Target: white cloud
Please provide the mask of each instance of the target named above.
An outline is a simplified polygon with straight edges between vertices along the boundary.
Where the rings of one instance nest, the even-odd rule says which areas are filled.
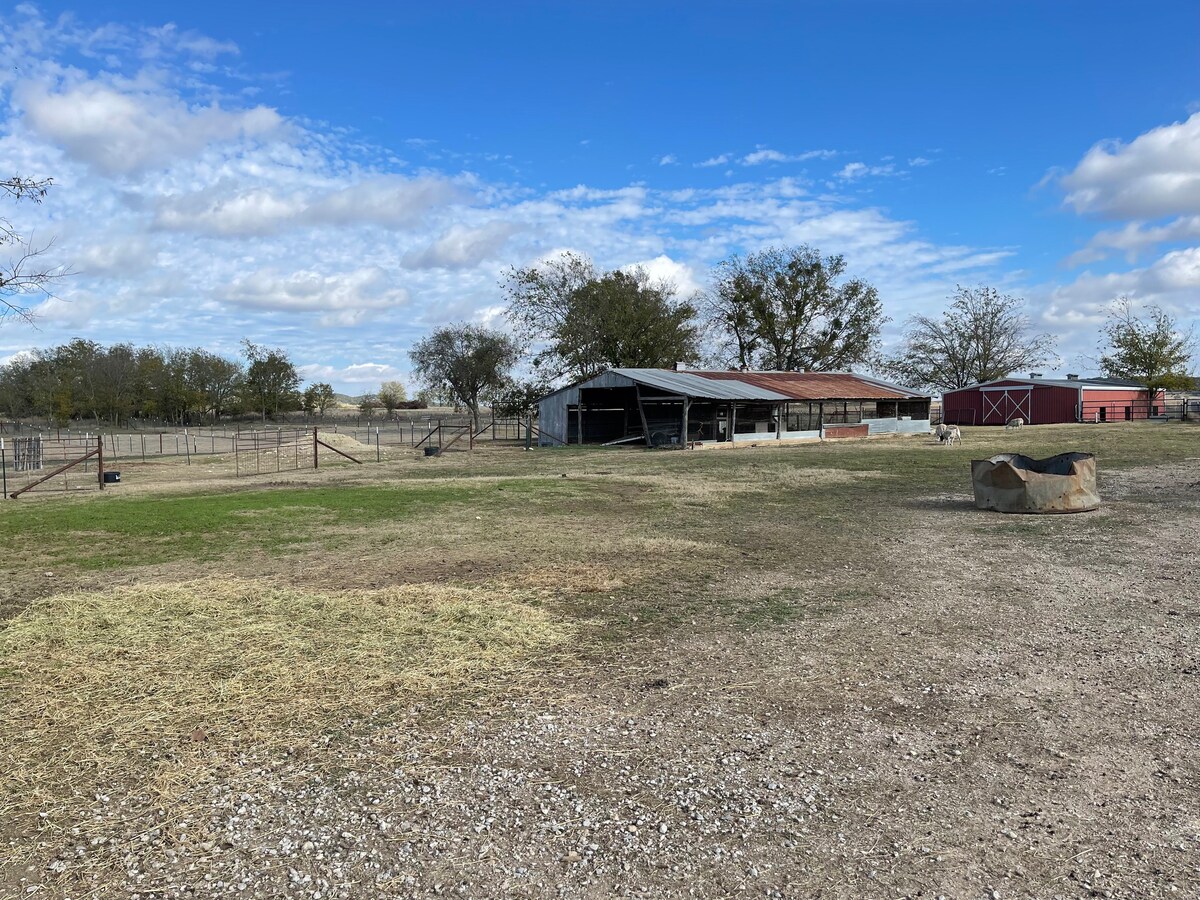
[[[743,156],[740,161],[743,165],[752,166],[768,163],[780,163],[801,162],[813,159],[829,159],[838,155],[838,151],[830,150],[816,150],[806,151],[799,154],[786,154],[780,151],[769,148],[760,148],[755,151]]]
[[[284,123],[277,112],[264,106],[228,111],[215,104],[198,108],[190,107],[179,98],[143,90],[120,90],[96,81],[87,80],[55,90],[39,83],[25,83],[16,90],[15,101],[24,110],[24,121],[35,133],[62,148],[65,152],[108,175],[122,175],[175,162],[181,157],[195,155],[212,143],[268,138],[280,134]]]
[[[1065,355],[1082,358],[1095,348],[1107,311],[1116,299],[1127,295],[1139,306],[1159,305],[1185,326],[1196,319],[1195,297],[1200,290],[1200,247],[1170,251],[1146,266],[1123,271],[1097,274],[1086,272],[1069,284],[1051,286],[1039,292],[1034,302],[1041,325],[1064,336],[1062,349]]]
[[[897,174],[894,164],[889,163],[881,166],[870,166],[861,162],[853,162],[846,165],[836,173],[835,177],[845,181],[852,181],[868,176],[883,177]]]
[[[85,246],[78,258],[76,266],[79,275],[99,277],[129,277],[144,271],[153,265],[157,257],[157,252],[145,236],[138,235],[123,238],[103,239]]]
[[[338,367],[317,363],[298,365],[297,371],[305,382],[323,382],[335,385],[353,385],[357,388],[377,389],[384,381],[397,380],[407,383],[408,374],[391,364],[374,362],[360,362]]]
[[[321,313],[320,322],[324,325],[352,326],[360,323],[377,311],[392,309],[408,304],[408,294],[404,289],[390,285],[386,272],[378,268],[362,268],[347,272],[328,274],[311,269],[284,274],[272,269],[263,269],[237,278],[227,287],[218,291],[220,301],[254,309],[286,313]]]
[[[701,280],[691,266],[677,261],[663,253],[651,259],[643,260],[621,267],[626,270],[641,268],[655,281],[673,285],[679,298],[686,299],[704,288]]]
[[[720,154],[695,164],[696,167],[713,167],[727,165],[731,160],[730,154]]]
[[[914,168],[927,166],[932,164],[933,160],[920,156],[919,156],[908,159],[908,165]]]
[[[1185,120],[1150,130],[1127,144],[1116,141],[1101,142],[1092,147],[1074,169],[1059,180],[1066,192],[1065,203],[1078,212],[1119,219],[1153,219],[1165,216],[1200,214],[1200,112]]]
[[[1101,231],[1092,237],[1085,248],[1071,255],[1065,263],[1069,266],[1076,266],[1101,260],[1114,251],[1125,253],[1131,262],[1142,251],[1163,243],[1187,241],[1200,241],[1200,215],[1179,217],[1161,226],[1152,226],[1139,222],[1131,222],[1119,229]]]
[[[657,158],[658,165],[663,166],[675,165],[678,164],[678,159],[676,155],[672,154],[667,154]]]
[[[475,266],[486,260],[494,258],[511,236],[519,230],[519,226],[506,221],[492,221],[475,228],[456,225],[424,249],[406,254],[402,262],[407,268],[418,269],[436,268],[459,269]]]
[[[312,226],[376,225],[391,228],[413,227],[434,207],[447,204],[462,197],[462,190],[448,179],[431,176],[410,179],[397,176],[381,176],[333,190],[296,189],[256,187],[239,191],[227,184],[183,195],[168,195],[159,199],[154,222],[157,228],[176,231],[188,231],[228,237],[272,234],[286,228]]]

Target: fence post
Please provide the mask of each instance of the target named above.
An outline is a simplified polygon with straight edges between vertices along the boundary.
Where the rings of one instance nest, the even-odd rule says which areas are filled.
[[[376,431],[377,462],[381,462],[380,430],[377,426]]]
[[[104,475],[103,436],[98,434],[97,453],[97,468],[99,489],[104,490]]]
[[[319,445],[318,430],[315,426],[313,429],[313,444],[314,466],[315,471],[319,466]]]
[[[6,457],[5,442],[3,438],[0,438],[0,481],[2,481],[2,492],[0,492],[0,498],[7,499],[8,494],[7,489]]]

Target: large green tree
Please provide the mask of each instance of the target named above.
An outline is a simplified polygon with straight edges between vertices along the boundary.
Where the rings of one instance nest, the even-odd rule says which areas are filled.
[[[504,333],[473,324],[455,324],[438,329],[414,346],[410,353],[415,377],[435,391],[447,394],[470,410],[476,431],[481,427],[481,402],[504,389],[510,378],[509,373],[521,357],[520,347],[514,339]]]
[[[907,321],[903,340],[897,352],[884,361],[883,369],[892,379],[915,388],[945,391],[1003,378],[1015,372],[1041,366],[1054,359],[1055,338],[1049,334],[1032,332],[1022,299],[983,285],[975,288],[957,287],[948,307],[939,316],[915,315]]]
[[[712,286],[704,301],[705,314],[717,342],[719,363],[745,369],[808,371],[845,369],[869,360],[877,347],[880,331],[886,321],[876,288],[862,278],[846,278],[847,264],[841,255],[822,256],[817,249],[806,245],[786,248],[772,248],[743,257],[736,255],[719,264],[712,275]]]
[[[261,413],[264,422],[269,415],[277,415],[281,412],[297,408],[301,402],[299,392],[300,378],[291,360],[284,350],[256,345],[247,340],[242,343],[243,352],[248,364],[243,383],[243,392],[250,405]]]
[[[245,371],[240,363],[196,347],[188,352],[186,366],[186,380],[195,398],[199,401],[201,412],[210,415],[216,422],[235,403],[242,386]]]
[[[1131,299],[1122,296],[1111,306],[1104,326],[1100,360],[1101,371],[1109,377],[1133,380],[1145,384],[1152,399],[1161,390],[1188,389],[1194,386],[1196,380],[1187,372],[1197,343],[1194,328],[1181,328],[1175,318],[1158,306],[1148,306],[1144,316],[1139,316]]]
[[[333,405],[336,399],[336,395],[331,385],[327,383],[312,383],[304,392],[302,396],[303,407],[306,412],[315,413],[324,416],[329,406]]]
[[[534,366],[543,381],[565,377],[580,381],[612,367],[662,367],[698,359],[700,333],[695,305],[678,299],[673,284],[652,279],[643,268],[598,272],[589,258],[567,253],[534,267],[509,271],[504,286],[508,299],[507,316],[523,340],[534,348]]]

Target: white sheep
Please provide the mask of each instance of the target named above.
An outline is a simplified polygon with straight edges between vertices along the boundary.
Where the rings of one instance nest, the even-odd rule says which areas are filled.
[[[1006,422],[1006,430],[1019,429],[1025,424],[1024,419],[1020,417],[1014,417]]]

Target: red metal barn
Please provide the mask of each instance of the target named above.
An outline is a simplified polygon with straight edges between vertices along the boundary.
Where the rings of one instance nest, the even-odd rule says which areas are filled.
[[[1158,414],[1164,409],[1164,395],[1161,391],[1151,400],[1146,388],[1135,382],[1112,379],[1069,376],[1065,379],[1049,379],[1034,376],[1027,378],[1007,378],[944,392],[942,400],[942,421],[948,424],[973,425],[1001,425],[1015,418],[1022,418],[1026,424],[1127,421],[1142,419]]]

